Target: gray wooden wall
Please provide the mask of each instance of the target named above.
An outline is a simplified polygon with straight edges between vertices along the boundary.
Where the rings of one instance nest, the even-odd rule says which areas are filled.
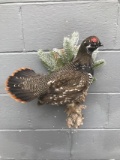
[[[0,0],[0,159],[5,160],[3,159],[17,160],[21,159],[30,160],[60,160],[107,159],[120,159],[120,4],[120,0],[77,0],[64,0],[66,1],[58,0]],[[72,33],[74,31],[78,31],[80,34],[80,42],[89,35],[97,35],[104,45],[104,50],[99,51],[99,58],[102,58],[106,60],[106,65],[96,70],[95,77],[96,75],[97,80],[90,88],[86,101],[87,108],[84,112],[84,125],[79,129],[68,129],[65,122],[66,116],[64,111],[65,107],[47,106],[37,106],[37,99],[27,104],[21,104],[16,102],[7,95],[5,89],[5,82],[8,76],[16,69],[22,67],[28,67],[33,68],[37,73],[45,71],[38,58],[36,51],[40,48],[44,50],[48,50],[55,47],[62,48],[63,37]]]

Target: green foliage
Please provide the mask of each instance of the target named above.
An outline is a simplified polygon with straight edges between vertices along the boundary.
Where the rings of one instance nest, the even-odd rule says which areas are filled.
[[[105,60],[103,59],[99,60],[98,60],[94,62],[94,68],[100,67],[101,65],[105,64]]]
[[[55,48],[51,51],[47,53],[42,51],[43,50],[39,50],[38,53],[40,59],[47,70],[51,72],[55,71],[59,69],[65,65],[66,64],[72,61],[76,55],[78,51],[79,46],[78,45],[79,37],[79,33],[77,32],[73,32],[70,38],[68,37],[64,37],[63,44],[63,49],[59,49]],[[98,51],[95,51],[93,54],[94,68],[96,68],[102,65],[105,61],[103,59],[99,60],[96,61],[96,56],[97,58]]]

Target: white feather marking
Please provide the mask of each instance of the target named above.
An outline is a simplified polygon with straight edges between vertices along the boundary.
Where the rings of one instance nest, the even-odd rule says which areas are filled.
[[[49,81],[47,84],[49,85],[55,82],[56,81]]]
[[[59,96],[59,98],[62,98],[64,96]]]
[[[63,104],[62,100],[61,102],[60,100],[60,104]]]
[[[58,103],[56,102],[50,104],[54,105],[58,105]]]

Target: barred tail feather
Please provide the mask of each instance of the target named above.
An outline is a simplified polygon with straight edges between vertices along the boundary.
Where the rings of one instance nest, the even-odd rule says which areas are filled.
[[[9,77],[6,82],[6,89],[12,98],[19,102],[23,103],[28,102],[36,98],[36,96],[34,92],[30,90],[25,88],[24,85],[25,87],[25,82],[31,77],[35,76],[37,74],[34,71],[28,68],[22,68],[16,71],[10,76]]]

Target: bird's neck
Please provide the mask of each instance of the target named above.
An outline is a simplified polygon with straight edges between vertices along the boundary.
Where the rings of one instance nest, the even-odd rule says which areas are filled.
[[[90,73],[93,74],[92,71],[93,73],[93,63],[92,54],[88,54],[86,48],[82,46],[81,46],[76,57],[73,62],[75,67],[76,67],[76,69],[85,71]]]
[[[87,49],[82,45],[81,45],[78,51],[76,58],[75,57],[74,62],[77,62],[82,65],[91,66],[93,65],[92,53],[90,54],[87,53]]]
[[[87,50],[83,43],[82,43],[78,51],[77,55],[83,54],[87,54]]]

